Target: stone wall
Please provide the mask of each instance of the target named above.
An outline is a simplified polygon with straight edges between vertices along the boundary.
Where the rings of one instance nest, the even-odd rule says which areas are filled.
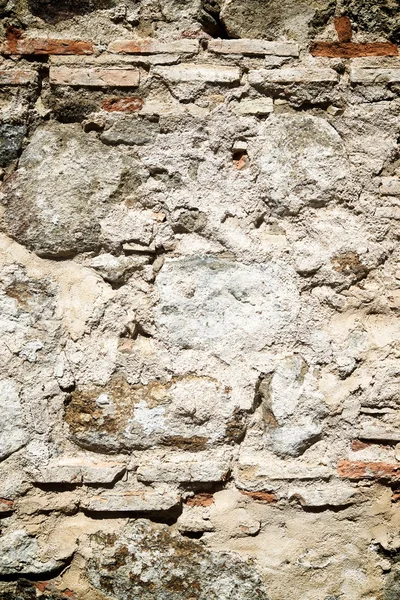
[[[398,0],[191,0],[0,0],[2,31],[0,67],[0,289],[0,599],[5,600],[394,600],[400,599],[400,254],[398,249],[400,210],[400,56],[400,8]]]

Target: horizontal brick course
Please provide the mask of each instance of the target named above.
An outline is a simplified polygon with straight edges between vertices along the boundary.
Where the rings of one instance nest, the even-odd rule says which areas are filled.
[[[329,42],[315,42],[311,47],[311,54],[316,57],[339,58],[350,58],[374,56],[394,56],[398,55],[398,50],[397,45],[385,42],[367,43],[357,43],[349,42],[345,43]]]
[[[13,510],[14,504],[15,503],[11,500],[3,498],[0,498],[0,514],[3,513],[7,513]]]
[[[265,503],[272,504],[277,502],[277,498],[275,492],[261,491],[247,491],[239,489],[239,492],[244,495],[249,496],[252,500]]]
[[[137,112],[141,110],[144,104],[143,98],[137,97],[126,97],[124,98],[113,98],[105,100],[102,104],[102,109],[108,112]]]
[[[330,83],[339,81],[339,75],[333,70],[328,68],[308,69],[301,67],[297,68],[288,68],[277,70],[269,70],[263,69],[250,71],[249,76],[249,83],[252,85],[256,85],[266,83],[287,84]]]
[[[37,72],[31,69],[17,68],[13,68],[15,69],[0,70],[0,85],[6,86],[25,85],[36,82],[37,77]]]
[[[341,460],[338,465],[338,473],[340,477],[352,480],[373,479],[396,480],[400,479],[400,464],[393,464],[381,462],[364,462],[345,460]]]
[[[394,67],[372,68],[364,68],[352,67],[350,70],[350,81],[353,83],[368,85],[400,83],[400,66],[396,66]]]
[[[299,48],[297,44],[288,42],[273,42],[257,39],[238,39],[234,40],[210,40],[208,44],[208,49],[214,53],[223,54],[238,54],[261,55],[269,55],[295,57],[299,57]]]
[[[190,53],[190,54],[197,53],[199,49],[199,41],[188,39],[176,40],[165,42],[153,39],[143,39],[141,40],[116,40],[110,43],[108,47],[108,51],[114,53],[137,54],[148,54],[177,53],[181,54]]]
[[[61,39],[37,38],[21,38],[17,40],[7,41],[1,47],[1,54],[6,55],[89,55],[93,53],[93,45],[88,42],[75,40]]]
[[[138,69],[125,69],[79,68],[57,67],[50,67],[50,83],[54,85],[66,85],[76,87],[136,87],[139,85],[140,77]]]
[[[223,84],[232,83],[239,83],[240,79],[241,73],[239,68],[216,65],[179,64],[168,67],[154,67],[153,73],[173,83],[219,83]]]

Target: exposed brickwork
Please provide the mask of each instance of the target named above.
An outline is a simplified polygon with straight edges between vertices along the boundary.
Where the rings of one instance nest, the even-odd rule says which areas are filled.
[[[37,74],[34,70],[22,68],[16,68],[4,70],[0,69],[0,85],[9,86],[26,85],[35,82],[37,78]]]
[[[108,49],[109,52],[128,54],[149,54],[168,53],[191,54],[197,53],[199,49],[199,42],[195,40],[185,39],[167,42],[162,42],[152,39],[144,39],[142,40],[116,40],[109,44]]]
[[[191,507],[208,507],[212,505],[214,501],[214,499],[213,494],[209,493],[199,493],[195,495],[191,497],[190,497],[186,500],[186,504]]]
[[[352,27],[351,22],[349,18],[345,16],[341,16],[334,19],[334,23],[336,31],[338,36],[339,42],[344,43],[350,42],[352,38]]]
[[[240,493],[251,498],[256,501],[269,504],[273,504],[277,502],[277,498],[275,493],[270,491],[246,491],[239,489]]]
[[[79,87],[137,87],[139,84],[139,71],[136,69],[108,68],[79,68],[57,67],[50,67],[50,82],[55,85],[63,85]]]
[[[0,2],[0,15],[19,26],[7,30],[0,55],[0,332],[0,524],[0,598],[57,600],[89,598],[190,600],[219,597],[231,600],[283,600],[290,594],[310,600],[345,598],[396,598],[398,528],[396,513],[400,500],[399,358],[400,258],[398,246],[400,211],[399,121],[400,69],[396,20],[371,2],[312,0],[305,7],[289,0],[162,0],[155,2],[96,0],[36,0]]]
[[[125,98],[113,98],[105,100],[102,104],[102,108],[108,112],[137,112],[141,110],[144,104],[143,98],[137,97],[127,97]]]
[[[3,498],[0,498],[0,514],[3,513],[7,513],[13,510],[14,504],[15,503],[11,500]]]
[[[21,32],[12,29],[0,49],[0,53],[4,55],[89,55],[93,53],[94,49],[91,43],[84,41],[64,39],[38,38],[31,38],[21,37]]]
[[[338,465],[338,473],[340,477],[356,481],[364,479],[389,480],[396,480],[400,479],[400,464],[389,464],[382,462],[362,462],[346,460],[341,460]]]
[[[361,43],[356,43],[350,42],[346,43],[326,42],[314,42],[311,47],[311,54],[316,57],[339,58],[352,58],[374,56],[398,56],[398,45],[387,42]]]

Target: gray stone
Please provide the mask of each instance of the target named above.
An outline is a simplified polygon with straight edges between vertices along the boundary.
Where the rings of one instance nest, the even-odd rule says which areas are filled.
[[[26,125],[16,125],[5,123],[0,125],[0,167],[5,167],[13,160],[17,158],[27,131]]]
[[[98,249],[100,229],[99,219],[121,186],[129,165],[134,168],[134,162],[129,161],[117,152],[110,154],[104,153],[104,145],[94,137],[84,134],[79,126],[52,124],[36,129],[29,145],[21,157],[17,174],[5,186],[4,202],[6,209],[1,225],[2,230],[15,239],[40,255],[64,257],[80,252]]]
[[[88,572],[90,582],[97,589],[119,600],[135,600],[139,597],[143,600],[190,600],[194,597],[199,600],[267,600],[267,594],[264,584],[252,564],[230,554],[206,550],[202,544],[173,532],[168,526],[141,520],[127,523],[123,532],[113,539],[109,537],[98,535],[93,536],[91,541],[93,556],[89,561]]]
[[[116,145],[120,144],[133,145],[142,145],[156,142],[158,131],[158,125],[149,121],[143,119],[130,117],[124,117],[126,118],[116,120],[111,127],[103,132],[100,137],[101,141],[109,145]]]
[[[0,576],[14,575],[22,573],[34,574],[47,573],[61,567],[65,559],[52,558],[42,560],[41,557],[44,553],[40,548],[37,539],[29,535],[25,529],[19,529],[6,534],[0,537]]]
[[[157,278],[157,286],[162,300],[157,308],[157,320],[169,342],[182,348],[208,349],[219,354],[227,354],[245,352],[259,349],[273,342],[277,334],[295,318],[298,308],[298,296],[292,273],[285,267],[272,262],[261,265],[246,265],[212,257],[167,260]]]
[[[400,19],[398,2],[389,0],[344,0],[343,7],[346,13],[361,31],[377,34],[390,39],[395,42],[400,42]]]
[[[282,37],[299,41],[304,43],[315,34],[316,29],[324,25],[333,14],[336,4],[330,0],[303,0],[295,3],[290,0],[274,0],[267,2],[263,0],[249,0],[245,2],[238,0],[223,0],[222,5],[221,16],[230,37],[247,38],[262,38],[270,40],[275,40]]]
[[[326,120],[312,116],[277,116],[273,115],[266,123],[263,129],[264,142],[260,159],[260,182],[263,186],[270,206],[280,213],[286,210],[296,212],[305,205],[318,206],[324,205],[350,193],[350,172],[341,138],[333,127]]]
[[[81,446],[92,450],[115,451],[130,449],[142,449],[158,446],[195,452],[235,439],[235,434],[232,429],[235,413],[235,408],[229,394],[225,393],[218,381],[208,377],[187,376],[173,379],[166,383],[153,381],[146,385],[130,386],[122,377],[113,377],[106,386],[87,386],[75,390],[65,412],[65,417],[72,439]],[[182,419],[182,413],[187,416]]]
[[[1,409],[0,430],[0,460],[2,460],[18,450],[28,442],[29,438],[29,432],[25,421],[22,407],[17,386],[15,382],[11,379],[4,379],[0,381],[0,405]]]

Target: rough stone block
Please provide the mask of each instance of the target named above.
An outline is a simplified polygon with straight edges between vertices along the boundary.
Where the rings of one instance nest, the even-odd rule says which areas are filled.
[[[400,83],[400,68],[396,67],[390,68],[391,67],[373,68],[351,67],[350,72],[350,81],[353,83],[367,85],[383,85],[396,83]]]
[[[380,194],[387,196],[400,196],[400,179],[397,177],[382,177],[381,181]]]
[[[125,464],[120,462],[110,461],[97,461],[74,457],[66,457],[66,458],[55,460],[46,466],[39,469],[38,474],[34,477],[34,481],[42,483],[70,483],[74,484],[82,483],[94,484],[111,483],[125,471]]]
[[[181,348],[204,349],[212,348],[215,353],[227,355],[257,350],[272,342],[277,334],[294,319],[298,309],[297,291],[286,267],[272,262],[261,265],[247,265],[211,257],[167,260],[157,278],[157,285],[160,295],[160,303],[156,310],[157,320],[165,337],[171,343]],[[190,286],[194,292],[188,296],[185,292],[184,286]],[[250,305],[244,300],[252,295],[253,301]]]
[[[272,98],[258,98],[256,99],[245,99],[241,100],[238,104],[233,104],[234,108],[234,112],[239,115],[248,116],[246,115],[264,116],[273,112],[274,110],[274,106]]]
[[[4,167],[17,158],[27,131],[26,125],[21,125],[8,123],[0,124],[0,167]]]
[[[348,506],[357,501],[358,489],[337,481],[327,483],[321,484],[315,483],[308,486],[303,486],[293,485],[289,488],[288,495],[289,501],[298,501],[302,506],[314,508],[329,507],[339,507]]]
[[[2,229],[17,240],[40,254],[66,256],[85,249],[98,248],[101,233],[99,219],[112,196],[120,186],[122,176],[129,162],[131,168],[135,163],[116,153],[104,153],[104,145],[96,138],[87,136],[78,125],[62,125],[53,123],[36,129],[26,150],[20,158],[20,168],[15,177],[3,189],[7,206],[1,225]],[[76,162],[68,162],[72,151]]]
[[[88,510],[94,512],[136,512],[140,513],[168,511],[176,507],[180,504],[180,497],[176,493],[168,491],[160,491],[150,488],[136,488],[132,487],[132,489],[117,490],[107,491],[87,499],[82,502],[83,506]]]
[[[137,477],[139,481],[148,482],[183,482],[187,483],[194,482],[209,483],[213,482],[226,481],[230,468],[230,457],[224,459],[212,454],[208,455],[203,458],[201,454],[189,456],[180,454],[175,456],[171,454],[167,460],[156,459],[140,464],[137,471]]]
[[[11,379],[2,379],[0,382],[0,404],[2,415],[0,422],[0,460],[3,460],[24,446],[28,441],[30,437],[28,426],[26,422],[18,388],[16,382]]]
[[[173,379],[166,383],[152,381],[147,385],[130,386],[123,378],[114,378],[105,386],[88,386],[73,392],[71,401],[67,408],[65,415],[72,439],[84,448],[110,451],[159,446],[190,452],[198,452],[218,444],[231,441],[236,436],[231,427],[236,414],[229,395],[216,380],[206,377],[187,376]],[[180,417],[182,409],[188,413],[188,417],[183,421]],[[236,424],[239,432],[244,425],[238,417]],[[224,413],[219,412],[224,405]]]

